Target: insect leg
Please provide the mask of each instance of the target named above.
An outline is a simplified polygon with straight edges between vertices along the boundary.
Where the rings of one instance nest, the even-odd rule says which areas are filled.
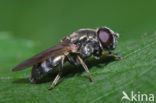
[[[77,56],[78,59],[85,70],[88,74],[88,76],[91,83],[92,81],[90,74],[90,73],[87,66],[81,58],[80,56]]]
[[[117,58],[121,60],[123,59],[123,57],[115,54],[109,54],[109,56],[111,56],[115,58]]]
[[[110,51],[108,56],[111,56],[118,59],[122,60],[123,58],[123,57],[116,54],[112,54]]]
[[[106,52],[102,52],[103,55],[108,55],[108,56],[116,58],[122,60],[123,58],[123,57],[116,54],[112,54],[111,52],[107,53]]]
[[[49,91],[53,89],[57,83],[61,76],[64,62],[65,57],[62,57],[61,61],[60,62],[60,68],[59,72],[52,83],[51,87],[48,89]]]
[[[123,58],[123,57],[116,54],[112,54],[112,52],[109,52],[108,56],[111,56],[118,59],[122,60]]]

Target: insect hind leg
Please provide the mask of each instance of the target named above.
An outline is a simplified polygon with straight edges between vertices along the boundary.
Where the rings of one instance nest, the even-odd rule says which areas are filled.
[[[65,56],[61,58],[63,59],[60,60],[60,68],[59,72],[52,83],[51,87],[48,89],[50,91],[55,87],[57,83],[61,76],[64,62],[65,58]]]

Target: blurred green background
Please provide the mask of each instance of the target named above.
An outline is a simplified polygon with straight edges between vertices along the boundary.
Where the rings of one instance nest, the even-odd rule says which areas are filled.
[[[156,38],[154,31],[156,31],[156,0],[95,0],[76,0],[78,1],[70,0],[5,0],[0,0],[0,103],[15,103],[19,102],[28,103],[54,103],[62,102],[70,103],[68,102],[77,103],[119,103],[122,96],[122,91],[125,90],[130,93],[130,91],[140,91],[143,93],[156,93],[156,81],[155,77],[156,73],[155,69],[156,48],[155,44]],[[52,92],[48,93],[47,90],[52,82],[36,85],[29,84],[28,79],[29,78],[31,69],[13,73],[10,68],[12,68],[22,61],[45,49],[57,44],[60,40],[62,38],[81,28],[92,28],[94,29],[101,26],[107,26],[116,32],[120,33],[119,45],[116,51],[114,51],[127,58],[121,61],[115,61],[107,65],[103,64],[99,66],[92,66],[90,70],[92,77],[93,75],[94,84],[90,85],[85,72],[63,77],[63,78],[57,87]],[[124,101],[124,103],[129,103],[129,101]]]
[[[0,31],[6,31],[10,33],[15,37],[20,38],[28,39],[40,42],[40,45],[44,48],[48,47],[59,42],[59,41],[63,36],[68,35],[74,31],[81,28],[96,28],[102,26],[107,26],[120,33],[122,40],[127,39],[127,34],[129,38],[133,38],[138,35],[146,32],[150,32],[156,29],[155,25],[156,23],[156,19],[155,21],[156,15],[155,11],[156,9],[156,0],[141,0],[143,1],[137,0],[133,1],[123,0],[99,0],[95,1],[85,0],[80,0],[76,1],[70,0],[63,1],[57,0],[29,0],[25,1],[17,0],[0,0]]]

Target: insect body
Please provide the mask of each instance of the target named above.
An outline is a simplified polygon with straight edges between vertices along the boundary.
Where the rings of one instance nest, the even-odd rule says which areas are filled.
[[[89,29],[81,29],[77,31],[72,33],[71,35],[67,36],[61,40],[60,44],[57,45],[44,51],[37,55],[25,61],[14,68],[13,67],[13,71],[21,70],[27,68],[31,66],[33,66],[30,81],[31,83],[35,83],[40,80],[50,72],[57,66],[58,66],[59,64],[60,68],[58,75],[55,78],[49,90],[53,89],[55,86],[61,75],[61,74],[63,67],[64,62],[68,61],[72,64],[75,65],[79,65],[80,63],[88,74],[88,76],[91,83],[92,81],[88,68],[84,62],[83,59],[85,59],[93,55],[96,58],[100,58],[105,52],[109,52],[109,55],[113,56],[117,58],[122,58],[119,56],[115,55],[110,52],[115,49],[117,44],[117,38],[119,37],[119,33],[115,33],[110,29],[106,27],[102,27],[100,28],[95,29],[97,30]]]

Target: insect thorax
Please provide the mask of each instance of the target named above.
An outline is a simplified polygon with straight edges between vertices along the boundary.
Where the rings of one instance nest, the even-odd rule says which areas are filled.
[[[80,52],[80,56],[83,58],[85,58],[91,56],[91,55],[100,56],[100,52],[102,51],[99,44],[99,40],[98,42],[96,31],[92,29],[81,29],[77,31],[72,33],[71,35],[66,37],[63,39],[62,38],[62,42],[73,43],[77,45],[79,47],[78,52]]]

